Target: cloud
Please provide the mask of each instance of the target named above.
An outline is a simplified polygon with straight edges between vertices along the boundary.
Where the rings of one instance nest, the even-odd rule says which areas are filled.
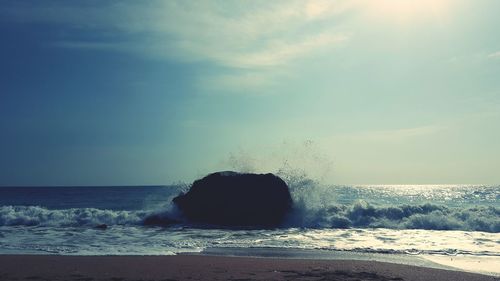
[[[498,51],[493,53],[492,53],[488,55],[489,58],[494,59],[500,59],[500,51]]]
[[[393,130],[379,131],[369,132],[364,135],[369,139],[378,140],[399,140],[417,137],[422,136],[431,135],[439,132],[443,130],[444,128],[440,126],[421,126],[423,127],[408,128]]]
[[[306,38],[301,41],[290,43],[278,40],[274,42],[270,42],[267,46],[254,52],[244,53],[235,56],[226,62],[229,65],[236,67],[244,67],[251,68],[275,66],[283,65],[293,60],[307,55],[321,48],[329,46],[331,47],[348,40],[347,36],[343,34],[334,35],[325,32],[309,38]]]
[[[409,128],[405,128],[392,130],[387,130],[367,131],[331,136],[335,139],[358,140],[368,141],[387,142],[396,142],[403,141],[419,137],[427,136],[435,134],[441,132],[446,129],[446,127],[435,125],[428,125],[430,126],[425,126]]]
[[[237,71],[233,73],[227,74],[220,74],[209,76],[200,77],[198,81],[200,86],[207,89],[218,91],[222,91],[226,89],[238,89],[238,91],[242,91],[246,89],[264,88],[268,89],[272,88],[274,79],[276,79],[276,75],[281,75],[275,71]],[[260,93],[264,94],[266,92],[262,91]]]
[[[314,20],[322,18],[327,18],[333,16],[342,14],[347,13],[355,8],[358,8],[361,3],[354,1],[345,1],[323,0],[312,0],[310,1],[304,1],[305,5],[304,11],[308,19]]]
[[[70,41],[58,41],[51,44],[52,46],[64,48],[84,49],[95,50],[116,50],[117,48],[115,43],[100,42]]]
[[[230,69],[247,69],[230,75],[199,80],[223,81],[227,84],[235,84],[240,79],[248,85],[262,85],[267,83],[260,83],[277,76],[268,68],[281,68],[304,58],[313,57],[323,50],[329,50],[348,41],[349,35],[332,24],[328,20],[348,11],[350,7],[343,1],[296,1],[261,1],[239,2],[213,1],[138,1],[70,2],[64,1],[40,2],[13,2],[0,9],[0,14],[17,21],[54,24],[70,32],[59,32],[64,35],[58,37],[48,45],[62,48],[115,51],[123,51],[158,59],[164,59],[182,62],[207,62]]]
[[[14,20],[63,24],[78,31],[93,31],[92,36],[75,39],[73,33],[52,45],[67,48],[102,48],[109,49],[113,44],[116,49],[124,50],[124,45],[133,45],[127,49],[145,52],[157,56],[183,60],[207,60],[227,67],[252,68],[281,65],[326,46],[334,46],[347,40],[348,36],[341,32],[325,26],[313,26],[315,21],[346,10],[345,6],[337,1],[307,1],[245,2],[231,3],[215,1],[160,1],[138,2],[134,1],[116,2],[94,2],[92,6],[59,1],[40,4],[33,2],[29,5],[25,3],[14,4],[2,9],[1,13]],[[117,39],[123,36],[140,38],[143,44],[138,44],[138,40],[124,42]]]

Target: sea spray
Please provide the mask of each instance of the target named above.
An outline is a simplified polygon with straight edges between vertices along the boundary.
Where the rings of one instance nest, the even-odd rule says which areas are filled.
[[[331,179],[333,168],[333,162],[326,152],[312,140],[307,140],[303,141],[285,141],[272,147],[248,149],[241,148],[229,154],[226,160],[222,161],[217,170],[231,170],[248,173],[274,173],[289,183],[289,179],[304,176],[319,182],[326,182]]]

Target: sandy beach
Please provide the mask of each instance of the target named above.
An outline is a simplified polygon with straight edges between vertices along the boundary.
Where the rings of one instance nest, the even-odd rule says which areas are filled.
[[[477,274],[372,261],[346,260],[316,260],[237,257],[229,257],[198,255],[159,256],[53,256],[31,255],[2,255],[0,259],[0,280],[55,280],[82,281],[105,280],[109,281],[156,280],[160,281],[175,280],[293,280],[350,280],[395,281],[399,280],[412,281],[423,280],[462,281],[487,281],[500,280],[495,277]]]

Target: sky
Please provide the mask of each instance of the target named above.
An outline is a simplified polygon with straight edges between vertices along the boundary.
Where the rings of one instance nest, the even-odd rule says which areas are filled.
[[[471,0],[219,1],[70,1],[0,0],[0,185],[123,185],[166,184],[191,180],[214,171],[232,169],[255,172],[298,171],[333,184],[500,184],[500,33],[500,0]]]

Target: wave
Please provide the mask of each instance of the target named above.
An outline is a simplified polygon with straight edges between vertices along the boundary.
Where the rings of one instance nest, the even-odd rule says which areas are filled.
[[[295,204],[294,209],[283,226],[288,227],[321,228],[378,228],[401,229],[452,230],[492,232],[496,233],[500,232],[500,208],[489,206],[483,206],[464,208],[454,208],[441,205],[431,204],[388,206],[375,206],[363,201],[352,204],[312,208],[299,202]],[[83,226],[92,227],[103,224],[110,226],[115,225],[143,225],[145,218],[152,214],[158,214],[179,219],[179,215],[172,211],[130,211],[104,210],[92,208],[77,208],[57,210],[52,210],[37,206],[0,206],[0,226],[41,226],[74,227]]]
[[[48,209],[38,206],[0,206],[0,226],[61,226],[65,227],[72,226],[82,226],[111,225],[122,225],[141,224],[144,217],[148,213],[145,211],[124,211],[104,210],[93,208],[76,208],[57,210]]]
[[[351,205],[334,205],[329,207],[312,209],[304,205],[297,205],[290,217],[286,225],[316,228],[375,228],[408,229],[447,230],[479,231],[500,233],[500,208],[489,206],[482,206],[463,208],[455,208],[442,205],[431,204],[388,206],[375,206],[363,201],[359,201]]]

